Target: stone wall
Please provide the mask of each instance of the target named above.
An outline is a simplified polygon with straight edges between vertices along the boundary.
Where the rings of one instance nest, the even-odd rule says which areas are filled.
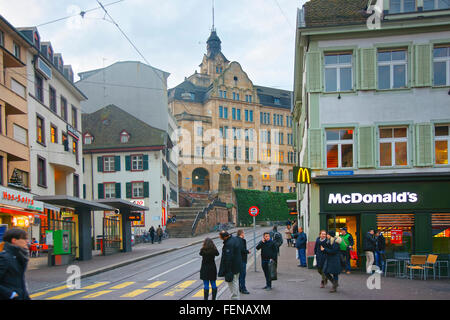
[[[198,222],[197,227],[195,231],[194,236],[206,233],[209,233],[211,229],[219,223],[224,224],[231,221],[229,219],[230,214],[229,213],[229,209],[222,207],[215,207],[211,210],[210,210],[206,216]]]

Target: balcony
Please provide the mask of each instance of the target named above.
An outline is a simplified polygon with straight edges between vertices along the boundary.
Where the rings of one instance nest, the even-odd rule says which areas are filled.
[[[29,156],[29,150],[28,146],[24,145],[9,137],[2,135],[0,135],[0,146],[1,146],[0,150],[7,153],[8,155],[8,161],[29,161],[30,157]]]
[[[49,157],[48,162],[53,165],[60,170],[66,172],[71,173],[75,172],[77,166],[76,161],[75,155],[70,151],[64,151],[64,146],[61,144],[49,143],[47,147],[48,151],[51,156]]]
[[[8,88],[1,84],[0,85],[0,100],[4,101],[6,105],[6,113],[9,114],[27,114],[27,103],[26,99],[23,98]]]

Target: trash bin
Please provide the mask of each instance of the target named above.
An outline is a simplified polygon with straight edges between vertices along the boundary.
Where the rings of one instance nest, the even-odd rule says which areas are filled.
[[[104,252],[103,235],[98,235],[96,238],[96,250],[101,250],[102,254]]]

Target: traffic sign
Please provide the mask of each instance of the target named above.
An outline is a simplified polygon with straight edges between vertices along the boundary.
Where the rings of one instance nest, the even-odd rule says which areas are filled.
[[[255,206],[253,206],[249,208],[249,214],[254,217],[256,217],[259,213],[259,208]]]

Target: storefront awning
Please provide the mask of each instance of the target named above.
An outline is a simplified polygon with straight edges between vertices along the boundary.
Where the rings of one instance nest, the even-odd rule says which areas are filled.
[[[108,205],[75,197],[64,195],[57,195],[55,196],[37,196],[33,198],[36,200],[41,201],[48,204],[71,208],[78,209],[89,209],[95,211],[99,211],[106,210],[110,211],[116,209]]]
[[[139,205],[123,199],[103,199],[101,200],[95,200],[95,202],[101,204],[110,206],[116,209],[122,210],[133,211],[148,211],[149,209],[148,207]]]

